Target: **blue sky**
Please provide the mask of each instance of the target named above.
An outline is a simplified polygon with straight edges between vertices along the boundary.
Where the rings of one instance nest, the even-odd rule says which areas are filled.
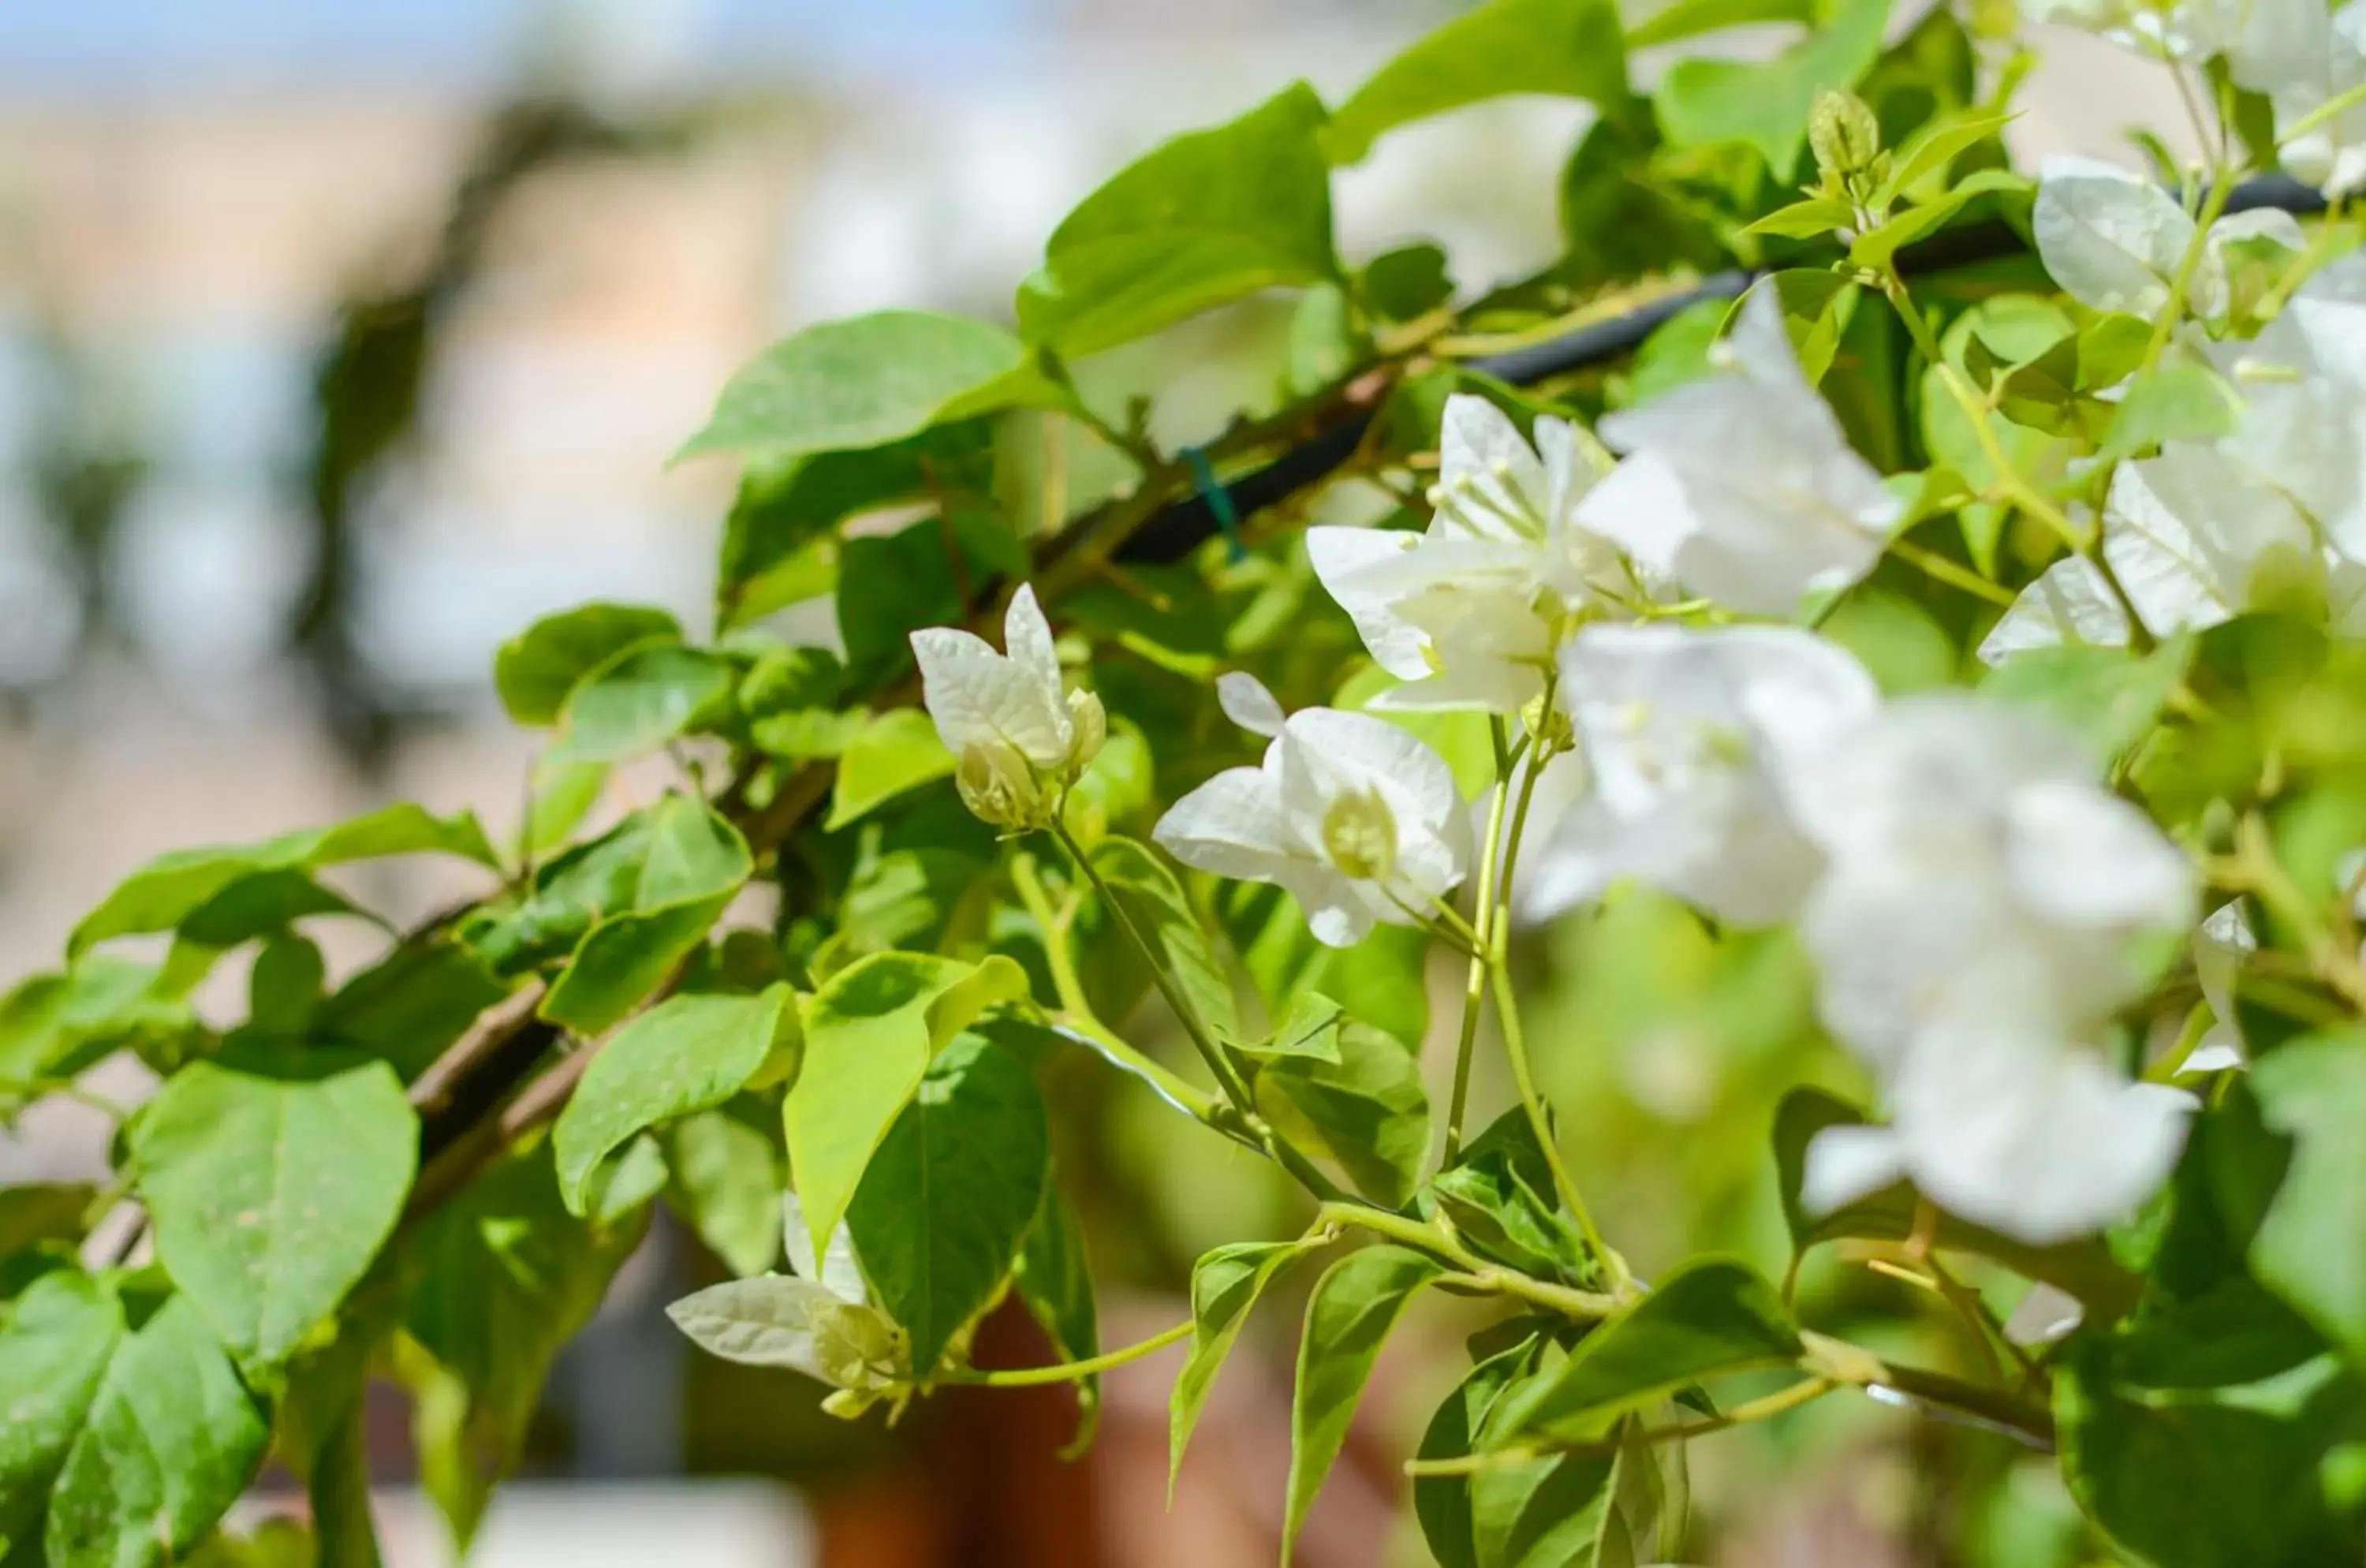
[[[587,7],[587,0],[0,0],[0,89],[50,93],[168,92],[179,87],[388,79],[460,85],[497,80],[509,72],[538,28],[557,10]],[[758,69],[798,71],[935,65],[975,50],[1020,42],[1038,7],[1037,0],[589,0],[589,6],[671,17],[681,49],[709,70],[740,74]]]

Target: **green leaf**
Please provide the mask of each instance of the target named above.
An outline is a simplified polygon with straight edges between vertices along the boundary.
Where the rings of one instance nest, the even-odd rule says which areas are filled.
[[[1156,852],[1132,840],[1111,835],[1089,851],[1096,870],[1132,921],[1163,960],[1180,990],[1205,1023],[1223,1037],[1237,1038],[1240,1032],[1233,986],[1179,881]],[[1123,945],[1118,965],[1126,980],[1112,998],[1106,1016],[1120,1017],[1151,980],[1128,940],[1114,932],[1104,941]]]
[[[377,1568],[381,1562],[370,1506],[370,1464],[365,1423],[368,1381],[374,1352],[391,1329],[398,1299],[390,1291],[372,1291],[363,1303],[340,1317],[335,1340],[304,1356],[290,1367],[277,1401],[275,1454],[305,1486],[321,1561],[344,1568]]]
[[[1046,1181],[1041,1210],[1021,1247],[1016,1280],[1023,1301],[1063,1359],[1069,1361],[1089,1360],[1099,1353],[1097,1301],[1082,1224],[1055,1184]],[[1078,1408],[1077,1430],[1061,1454],[1074,1460],[1089,1448],[1098,1427],[1100,1403],[1098,1373],[1073,1382]]]
[[[1983,695],[2033,705],[2046,711],[2086,741],[2100,762],[2120,758],[2152,730],[2167,703],[2183,679],[2194,648],[2191,637],[2172,637],[2146,654],[2089,645],[2072,645],[2024,650],[1991,669],[1979,685]]]
[[[44,1562],[57,1568],[150,1568],[184,1560],[243,1491],[264,1454],[269,1429],[256,1401],[187,1296],[170,1296],[139,1329],[118,1341],[54,1486],[44,1531]]]
[[[250,846],[176,851],[159,857],[120,885],[74,929],[67,945],[70,957],[113,938],[175,930],[235,883],[258,874],[289,870],[311,871],[357,861],[427,852],[452,854],[497,870],[499,862],[476,818],[468,812],[439,818],[414,803],[400,803],[335,826],[293,832]]]
[[[0,1325],[0,1562],[12,1560],[12,1551],[39,1539],[40,1519],[53,1482],[82,1427],[124,1329],[122,1310],[109,1286],[77,1270],[62,1269],[34,1280],[18,1297]]]
[[[405,1369],[422,1396],[417,1409],[422,1478],[465,1549],[490,1488],[513,1464],[555,1356],[596,1311],[616,1269],[637,1247],[646,1228],[647,1207],[619,1224],[606,1225],[577,1219],[566,1211],[558,1192],[547,1142],[505,1157],[432,1213],[405,1242],[403,1327],[427,1356]]]
[[[20,982],[0,1000],[0,1077],[20,1083],[69,1080],[118,1049],[180,1039],[198,1028],[193,1010],[177,997],[159,994],[160,967],[105,954],[84,954],[61,973],[38,974]],[[0,1122],[9,1119],[32,1096],[0,1088]]]
[[[1025,995],[1026,976],[1013,961],[997,954],[975,965],[935,955],[892,952],[870,955],[836,973],[804,1005],[805,1057],[784,1103],[784,1123],[794,1175],[816,1256],[826,1254],[830,1235],[845,1214],[871,1158],[924,1077],[933,1057],[987,1008]]]
[[[944,748],[929,716],[919,708],[898,707],[872,717],[847,744],[839,761],[825,831],[834,831],[863,817],[884,802],[915,788],[952,774],[958,761]]]
[[[1983,141],[2000,134],[2011,118],[2005,115],[1976,114],[1932,121],[1897,152],[1890,175],[1875,195],[1876,209],[1885,209],[1927,176],[1944,172],[1955,159]]]
[[[1828,22],[1773,60],[1758,62],[1692,58],[1677,62],[1651,93],[1662,130],[1671,146],[1692,147],[1740,141],[1759,150],[1776,182],[1791,184],[1804,143],[1810,108],[1819,91],[1849,87],[1872,65],[1879,51],[1889,0],[1843,0]]]
[[[344,1062],[334,1055],[309,1052],[267,1073],[213,1061],[197,1063],[169,1079],[134,1123],[130,1145],[161,1259],[190,1303],[200,1310],[243,1368],[267,1369],[283,1362],[363,1276],[402,1211],[416,1166],[418,1123],[393,1070],[382,1061]]]
[[[1256,1088],[1260,1105],[1283,1134],[1333,1158],[1360,1191],[1388,1208],[1402,1206],[1417,1186],[1430,1141],[1429,1109],[1416,1057],[1395,1037],[1351,1020],[1338,1028],[1336,1063],[1308,1055],[1277,1057],[1258,1074]]]
[[[496,652],[494,682],[507,713],[519,724],[536,727],[555,724],[579,682],[630,648],[651,642],[679,642],[682,630],[671,614],[654,607],[593,602],[544,617],[507,642]]]
[[[669,1201],[731,1271],[742,1279],[765,1272],[778,1262],[782,1247],[781,1197],[786,1182],[785,1156],[779,1140],[777,1110],[756,1096],[746,1094],[719,1108],[687,1116],[662,1134],[663,1153],[670,1181]]]
[[[1358,292],[1367,308],[1385,321],[1408,322],[1450,301],[1454,291],[1447,253],[1435,243],[1421,243],[1391,249],[1365,264],[1358,277]]]
[[[835,604],[850,686],[856,690],[875,690],[914,669],[909,633],[923,627],[963,625],[970,616],[961,552],[935,518],[924,518],[889,535],[864,534],[843,540]]]
[[[313,1010],[309,1034],[314,1044],[345,1046],[386,1060],[407,1083],[414,1078],[485,1011],[511,993],[468,948],[446,939],[409,942],[391,950],[381,961],[351,976]]]
[[[533,799],[523,832],[523,859],[536,863],[565,846],[603,794],[614,771],[610,764],[598,762],[546,763],[538,764],[535,772]]]
[[[1467,1244],[1485,1256],[1538,1278],[1580,1281],[1586,1251],[1572,1223],[1543,1195],[1555,1190],[1550,1168],[1523,1111],[1516,1107],[1504,1113],[1465,1149],[1458,1164],[1436,1176],[1427,1191]]]
[[[1629,1568],[1659,1554],[1665,1498],[1656,1451],[1640,1438],[1641,1419],[1631,1415],[1620,1420],[1615,1450],[1559,1454],[1532,1462],[1492,1467],[1471,1477],[1469,1483],[1476,1560],[1493,1568]],[[1495,1405],[1498,1411],[1517,1402],[1517,1386]]]
[[[1027,374],[1026,348],[1007,332],[984,322],[923,310],[890,310],[814,325],[775,344],[734,375],[725,388],[709,423],[681,449],[676,458],[727,450],[783,458],[810,454],[871,449],[910,437],[930,427],[1042,395],[1041,383]]]
[[[717,654],[668,641],[647,641],[629,647],[578,682],[566,701],[561,719],[561,734],[545,758],[549,763],[625,762],[650,754],[693,729],[730,696],[736,678],[731,663]]]
[[[2164,443],[2175,441],[2211,442],[2233,433],[2242,402],[2232,386],[2209,368],[2195,364],[2162,367],[2135,381],[2118,404],[2105,434],[2101,457],[2125,457]]]
[[[1815,197],[1790,203],[1750,223],[1742,232],[1797,239],[1816,239],[1854,223],[1856,211],[1849,202],[1836,197]]]
[[[782,1028],[795,1026],[787,987],[775,986],[756,996],[701,995],[670,997],[633,1020],[593,1055],[551,1134],[562,1201],[576,1215],[587,1213],[587,1185],[601,1162],[643,1131],[724,1103],[740,1089],[770,1056]]]
[[[84,1235],[84,1217],[99,1193],[91,1184],[77,1182],[30,1182],[0,1187],[0,1304],[29,1286],[31,1281],[42,1277],[39,1267],[55,1244],[78,1244]]]
[[[1858,237],[1850,246],[1849,258],[1856,266],[1877,270],[1889,267],[1898,251],[1941,228],[1977,197],[2001,193],[2027,194],[2034,188],[2026,179],[2004,170],[1988,169],[1973,174],[1944,194],[1894,214]]]
[[[1193,1329],[1190,1348],[1174,1383],[1170,1398],[1170,1461],[1168,1493],[1171,1505],[1175,1478],[1211,1386],[1259,1295],[1278,1271],[1311,1248],[1305,1241],[1270,1243],[1236,1243],[1217,1247],[1201,1256],[1193,1266],[1190,1287]]]
[[[1339,1039],[1346,1013],[1337,1002],[1312,989],[1294,998],[1289,1013],[1274,1033],[1254,1043],[1241,1043],[1235,1048],[1245,1055],[1260,1058],[1304,1057],[1334,1066],[1342,1066]]]
[[[601,1033],[628,1015],[702,942],[752,873],[752,858],[740,832],[700,798],[673,794],[644,812],[641,829],[613,868],[620,907],[604,908],[541,1004],[541,1016],[587,1035]]]
[[[1791,268],[1771,274],[1754,287],[1771,289],[1781,309],[1785,324],[1806,378],[1811,385],[1821,380],[1831,367],[1860,291],[1847,276],[1827,270]],[[1743,302],[1737,300],[1728,314],[1729,322],[1739,313]]]
[[[1779,1105],[1773,1128],[1779,1192],[1796,1258],[1820,1242],[1845,1237],[1900,1242],[1915,1233],[1921,1204],[1910,1186],[1903,1182],[1821,1215],[1808,1213],[1800,1200],[1808,1145],[1826,1127],[1863,1124],[1861,1111],[1822,1089],[1803,1087],[1790,1091]],[[2108,1323],[2135,1303],[2141,1281],[2116,1262],[2101,1240],[2088,1238],[2040,1247],[2021,1242],[1941,1213],[1934,1239],[1941,1247],[1975,1253],[2000,1261],[2029,1279],[2045,1281],[2085,1303],[2089,1321]]]
[[[1488,0],[1446,23],[1391,61],[1354,94],[1333,117],[1327,141],[1335,163],[1358,163],[1380,136],[1403,124],[1484,100],[1517,93],[1581,98],[1609,108],[1627,100],[1626,62],[1618,11],[1608,0]]]
[[[2236,1277],[2192,1302],[2153,1312],[2121,1334],[2077,1336],[2056,1374],[2055,1406],[2065,1475],[2073,1495],[2125,1560],[2158,1568],[2297,1568],[2357,1562],[2366,1550],[2366,1513],[2331,1502],[2333,1455],[2366,1437],[2366,1386],[2295,1316],[2248,1281]]]
[[[1147,335],[1192,314],[1268,288],[1315,283],[1335,276],[1327,161],[1320,138],[1326,116],[1319,97],[1302,83],[1295,85],[1227,125],[1171,140],[1111,178],[1067,216],[1050,239],[1044,266],[1021,286],[1015,308],[1026,339],[1069,357],[1089,354]]]
[[[1598,1440],[1624,1416],[1706,1378],[1792,1363],[1802,1350],[1797,1325],[1773,1288],[1744,1265],[1719,1258],[1691,1262],[1663,1279],[1651,1293],[1594,1330],[1558,1369],[1526,1386],[1505,1411],[1503,1427],[1490,1432],[1491,1446],[1535,1437],[1578,1442]]]
[[[1808,0],[1673,0],[1636,25],[1628,34],[1628,46],[1634,50],[1651,48],[1730,28],[1786,23],[1808,25],[1814,21],[1816,6]]]
[[[845,1218],[880,1306],[910,1335],[913,1368],[927,1375],[958,1331],[992,1301],[1007,1279],[1042,1201],[1050,1157],[1045,1112],[1031,1072],[1017,1057],[977,1034],[963,1034],[941,1051],[872,1156]]]
[[[934,426],[907,439],[863,451],[819,453],[783,459],[758,457],[748,462],[726,525],[718,565],[717,621],[725,629],[746,624],[797,601],[829,591],[836,575],[817,572],[839,525],[859,515],[907,502],[989,495],[995,479],[994,420],[981,418]]]
[[[1479,1361],[1438,1407],[1424,1433],[1416,1453],[1421,1460],[1459,1459],[1474,1452],[1488,1415],[1505,1389],[1531,1367],[1543,1341],[1532,1334]],[[1424,1474],[1413,1483],[1414,1507],[1425,1541],[1441,1568],[1479,1568],[1470,1477]]]
[[[1310,1300],[1298,1359],[1292,1415],[1292,1451],[1280,1556],[1289,1563],[1306,1515],[1343,1444],[1358,1399],[1386,1337],[1415,1293],[1442,1271],[1435,1261],[1409,1249],[1380,1245],[1358,1250],[1333,1266],[1319,1279]]]
[[[2257,1275],[2344,1349],[2356,1366],[2366,1369],[2366,1043],[2349,1034],[2292,1042],[2256,1063],[2249,1078],[2268,1126],[2294,1139],[2291,1164],[2250,1246],[2251,1261]]]

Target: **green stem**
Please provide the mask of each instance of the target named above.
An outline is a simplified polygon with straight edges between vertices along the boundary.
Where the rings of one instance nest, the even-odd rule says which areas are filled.
[[[1494,895],[1496,854],[1508,797],[1508,773],[1501,772],[1492,796],[1482,851],[1474,908],[1474,950],[1470,962],[1449,1101],[1442,1163],[1450,1168],[1462,1147],[1470,1073],[1480,1020],[1482,1012]],[[1493,720],[1498,732],[1497,757],[1506,755],[1500,735],[1501,718]]]
[[[1091,1037],[1102,1053],[1122,1067],[1150,1080],[1159,1091],[1202,1122],[1238,1140],[1241,1133],[1218,1113],[1216,1103],[1194,1086],[1139,1052],[1100,1020],[1087,997],[1068,942],[1072,919],[1055,910],[1037,870],[1033,857],[1022,852],[1013,857],[1010,875],[1022,905],[1042,930],[1046,957],[1064,1013],[1063,1022]]]
[[[1430,1254],[1454,1265],[1459,1271],[1445,1282],[1491,1293],[1511,1296],[1576,1321],[1597,1321],[1617,1313],[1625,1303],[1624,1296],[1583,1291],[1541,1280],[1492,1264],[1472,1252],[1442,1226],[1379,1208],[1349,1202],[1324,1203],[1318,1216],[1318,1224],[1358,1228]]]
[[[1190,1336],[1195,1325],[1188,1320],[1134,1344],[1083,1360],[1033,1368],[1001,1370],[968,1370],[931,1380],[938,1382],[996,1387],[1042,1386],[1076,1381],[1104,1372],[1149,1356]]]
[[[52,1095],[81,1104],[119,1122],[130,1117],[131,1109],[104,1095],[86,1089],[74,1080],[36,1077],[28,1078],[0,1076],[0,1095],[33,1100]]]
[[[1341,1190],[1257,1113],[1246,1081],[1175,981],[1163,958],[1056,815],[1048,828],[1150,967],[1155,986],[1215,1078],[1239,1123],[1276,1162],[1321,1202],[1342,1198]]]
[[[1498,1468],[1515,1467],[1558,1455],[1614,1455],[1634,1441],[1648,1444],[1681,1441],[1771,1417],[1806,1404],[1833,1391],[1838,1385],[1827,1380],[1813,1377],[1761,1398],[1735,1405],[1716,1417],[1643,1429],[1639,1432],[1592,1442],[1565,1445],[1524,1445],[1431,1460],[1407,1461],[1403,1472],[1412,1477],[1470,1475]]]
[[[1606,1246],[1566,1165],[1541,1098],[1537,1089],[1501,934],[1490,957],[1499,1019],[1519,1099],[1534,1136],[1550,1169],[1561,1201],[1575,1220],[1592,1253],[1608,1271],[1615,1287],[1622,1293],[1629,1280],[1623,1258]]]

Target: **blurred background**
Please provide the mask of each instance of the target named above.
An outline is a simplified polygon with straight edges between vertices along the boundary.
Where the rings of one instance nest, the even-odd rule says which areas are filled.
[[[1446,0],[12,0],[0,13],[0,977],[53,964],[65,930],[127,871],[168,847],[256,838],[403,796],[513,823],[530,754],[490,688],[492,650],[539,613],[593,597],[659,603],[702,626],[728,468],[666,463],[738,363],[799,323],[895,303],[1000,316],[1060,214],[1116,166],[1174,131],[1225,118],[1299,75],[1334,99],[1458,5]],[[1173,1564],[1269,1562],[1282,1500],[1290,1309],[1269,1312],[1221,1385],[1171,1514],[1164,1508],[1166,1357],[1111,1378],[1103,1442],[1078,1466],[1051,1460],[1073,1416],[1062,1392],[948,1399],[893,1436],[818,1418],[808,1385],[691,1360],[659,1310],[710,1264],[662,1228],[560,1371],[525,1483],[498,1506],[475,1559],[490,1564],[668,1562],[674,1568],[977,1562]],[[1610,1224],[1659,1263],[1696,1244],[1767,1252],[1780,1234],[1763,1153],[1773,1089],[1815,1072],[1791,1054],[1805,1001],[1792,953],[1697,951],[1651,927],[1671,912],[1634,900],[1555,953],[1565,984],[1542,1007],[1586,1168],[1612,1192]],[[1931,1562],[1932,1476],[2001,1472],[1998,1564],[2050,1562],[2062,1507],[1991,1438],[1941,1432],[1855,1408],[1700,1445],[1701,1562],[1831,1565]],[[1582,107],[1515,100],[1396,136],[1337,183],[1342,251],[1361,257],[1413,237],[1440,240],[1466,285],[1533,268],[1557,253],[1552,193]],[[1198,1247],[1254,1233],[1281,1201],[1260,1175],[1197,1140],[1166,1158],[1163,1129],[1119,1102],[1109,1136],[1140,1145],[1125,1167],[1156,1233],[1106,1246],[1105,1339],[1120,1344],[1175,1321],[1181,1271]],[[1392,1476],[1459,1359],[1458,1323],[1392,1349],[1304,1551],[1318,1565],[1423,1561]],[[2017,132],[2026,151],[2106,151],[2123,124],[2175,125],[2168,87],[2092,40],[2062,38]],[[0,1137],[0,1180],[80,1178],[103,1166],[103,1122],[63,1107]],[[400,1568],[446,1561],[439,1526],[408,1491],[404,1413],[389,1404],[380,1432],[389,1551]],[[1221,352],[1173,342],[1160,417],[1214,421],[1235,396]],[[404,863],[370,890],[398,918],[449,893]]]

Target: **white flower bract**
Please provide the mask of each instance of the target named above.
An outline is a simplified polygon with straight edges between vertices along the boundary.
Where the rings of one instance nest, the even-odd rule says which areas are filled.
[[[1381,717],[1312,707],[1288,716],[1258,766],[1227,769],[1175,804],[1155,829],[1154,838],[1186,865],[1232,878],[1277,884],[1300,902],[1313,935],[1331,946],[1351,946],[1379,923],[1411,924],[1463,882],[1472,848],[1467,817],[1447,762],[1423,742]]]
[[[923,681],[923,702],[945,747],[959,761],[958,780],[963,798],[980,817],[1006,827],[1032,827],[1050,807],[1050,790],[1072,782],[1088,766],[1106,738],[1106,721],[1098,699],[1088,693],[1066,694],[1052,634],[1030,584],[1020,585],[1006,612],[1004,652],[966,630],[939,626],[914,631],[909,638]]]
[[[1618,877],[1637,877],[1726,920],[1754,925],[1794,914],[1822,864],[1822,853],[1796,826],[1778,781],[1783,773],[1869,716],[1879,697],[1872,678],[1851,654],[1812,633],[1787,627],[1688,628],[1665,624],[1586,627],[1561,651],[1559,693],[1594,780],[1593,793],[1569,811],[1540,851],[1537,879],[1523,894],[1524,914],[1537,919],[1572,908]]]
[[[1728,367],[1600,422],[1602,438],[1627,457],[1576,508],[1580,525],[1619,546],[1645,572],[1665,576],[1736,611],[1787,616],[1806,593],[1847,587],[1870,570],[1904,508],[1876,469],[1850,446],[1840,423],[1800,370],[1773,292],[1762,287],[1745,299],[1727,346]]]

